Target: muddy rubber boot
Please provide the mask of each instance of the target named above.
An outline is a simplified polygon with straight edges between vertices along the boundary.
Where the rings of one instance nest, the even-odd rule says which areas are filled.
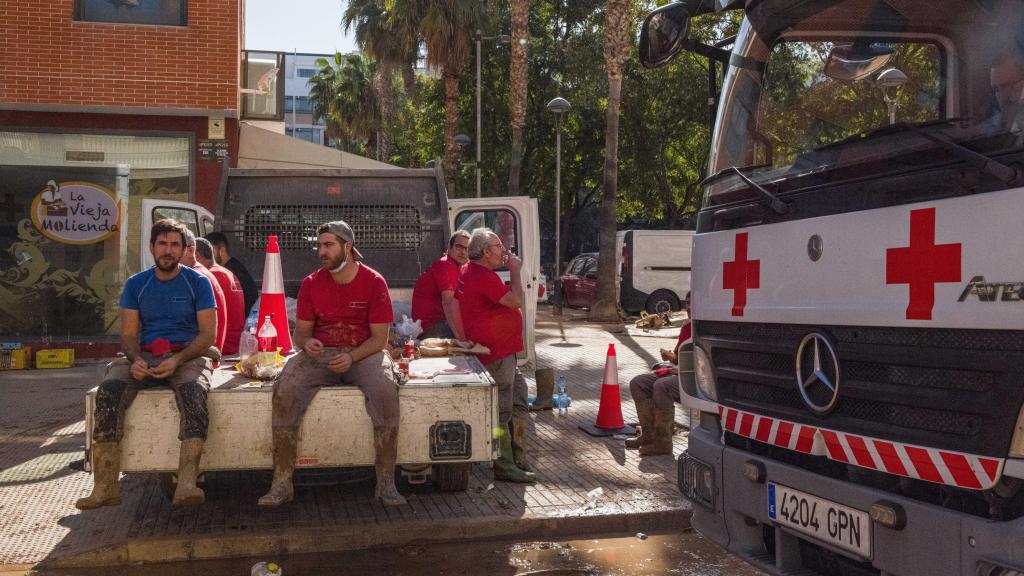
[[[204,445],[204,440],[200,438],[188,438],[181,442],[177,480],[177,484],[172,501],[172,507],[192,506],[199,505],[205,502],[205,495],[203,490],[197,487],[196,483],[198,478],[200,462]]]
[[[636,437],[627,439],[623,442],[626,449],[636,450],[651,443],[654,437],[653,431],[654,427],[654,403],[652,398],[635,398],[634,402],[640,426]]]
[[[76,500],[75,507],[81,510],[89,510],[107,506],[119,505],[121,501],[119,479],[121,455],[121,445],[117,442],[96,442],[92,446],[94,485],[90,496]]]
[[[673,451],[673,444],[672,440],[674,421],[674,405],[667,408],[654,407],[654,422],[650,431],[654,433],[649,443],[640,447],[639,451],[641,456],[667,455],[671,455]],[[644,435],[648,434],[645,428]]]
[[[395,466],[397,458],[397,450],[398,428],[382,427],[374,427],[375,466],[376,480],[375,496],[386,506],[401,506],[407,504],[407,500],[399,493],[395,484]]]
[[[522,470],[529,472],[533,471],[527,460],[526,447],[526,435],[528,428],[528,419],[524,416],[516,416],[514,415],[509,422],[509,426],[512,445],[513,457],[516,466]]]
[[[292,481],[297,451],[297,428],[273,428],[273,452],[274,468],[272,485],[268,493],[258,499],[258,507],[273,508],[292,501],[294,497],[294,490]]]
[[[495,480],[523,483],[534,483],[536,480],[535,474],[521,469],[515,463],[512,445],[511,434],[506,431],[499,439],[501,449],[499,458],[493,464],[492,468]]]

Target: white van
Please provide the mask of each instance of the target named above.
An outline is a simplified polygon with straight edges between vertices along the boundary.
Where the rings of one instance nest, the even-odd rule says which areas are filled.
[[[616,253],[620,255],[618,282],[621,307],[628,312],[635,313],[645,310],[649,313],[659,313],[683,309],[686,296],[690,288],[691,255],[694,231],[689,230],[632,230],[617,232]]]

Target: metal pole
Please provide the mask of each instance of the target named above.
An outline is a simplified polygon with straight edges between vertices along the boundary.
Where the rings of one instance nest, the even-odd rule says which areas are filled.
[[[562,296],[560,282],[560,259],[561,255],[560,250],[560,179],[561,149],[562,113],[558,113],[556,136],[556,169],[555,226],[556,237],[555,240],[555,273],[554,286],[556,290],[555,301],[560,312],[562,305],[561,300]]]
[[[476,144],[476,197],[481,198],[481,39],[481,32],[478,29],[476,39],[476,132],[475,136]]]

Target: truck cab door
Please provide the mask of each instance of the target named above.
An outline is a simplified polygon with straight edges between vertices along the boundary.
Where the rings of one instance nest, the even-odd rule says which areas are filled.
[[[522,259],[522,282],[524,289],[523,321],[524,327],[523,334],[525,358],[520,358],[520,364],[524,363],[532,367],[536,367],[535,340],[534,330],[541,278],[540,263],[539,217],[536,199],[527,197],[496,197],[492,198],[448,199],[449,221],[452,232],[461,229],[471,233],[474,228],[487,227],[494,231],[506,246]],[[509,271],[505,269],[496,271],[505,282],[509,283]]]
[[[141,265],[140,270],[145,270],[153,266],[154,262],[149,247],[149,232],[154,222],[166,218],[172,218],[185,225],[198,237],[204,236],[208,233],[213,231],[214,217],[212,213],[199,205],[185,202],[159,199],[142,199],[142,221],[140,245]]]

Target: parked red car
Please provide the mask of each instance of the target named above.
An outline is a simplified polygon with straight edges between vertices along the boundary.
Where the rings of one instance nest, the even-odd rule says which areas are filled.
[[[562,294],[562,304],[569,307],[588,308],[592,306],[596,299],[597,270],[598,258],[598,253],[583,253],[574,258],[560,278]]]

